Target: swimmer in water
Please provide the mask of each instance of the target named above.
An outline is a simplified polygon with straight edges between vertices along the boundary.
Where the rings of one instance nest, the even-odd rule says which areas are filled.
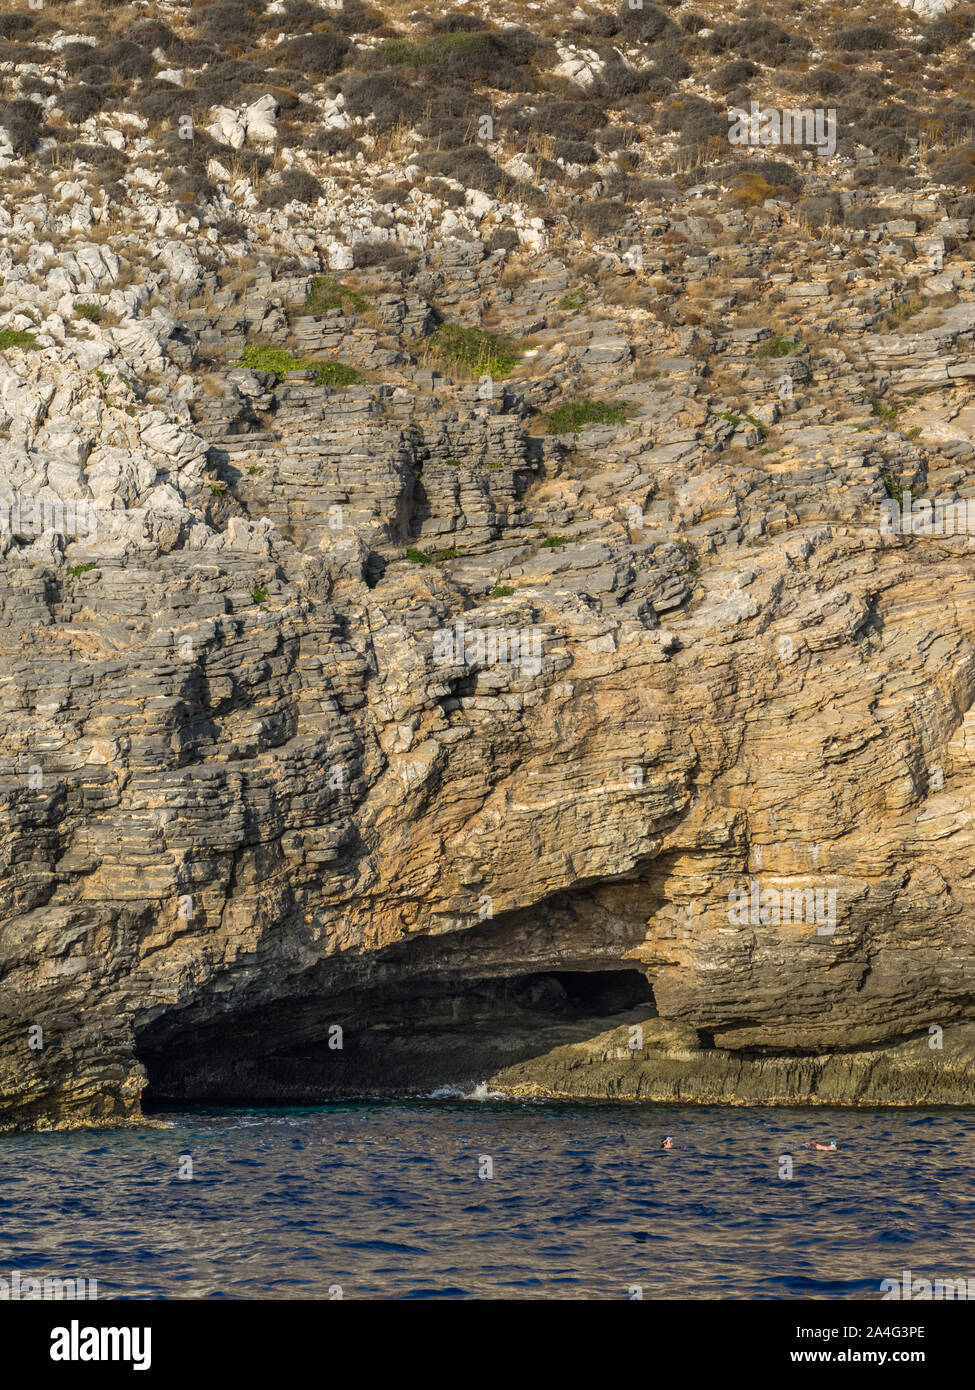
[[[821,1151],[831,1152],[837,1150],[838,1146],[836,1141],[833,1139],[826,1144],[815,1142],[805,1144],[804,1147]]]
[[[660,1146],[663,1149],[671,1149],[673,1146],[673,1136],[666,1136]]]

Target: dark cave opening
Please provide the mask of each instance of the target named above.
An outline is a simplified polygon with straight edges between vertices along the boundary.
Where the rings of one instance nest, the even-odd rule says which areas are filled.
[[[278,1000],[247,1011],[224,1013],[218,1018],[166,1013],[142,1030],[136,1049],[149,1077],[143,1103],[160,1106],[177,1101],[289,1104],[357,1097],[388,1097],[429,1094],[445,1086],[469,1087],[504,1067],[539,1056],[563,1044],[585,1040],[622,1023],[656,1015],[652,987],[641,970],[633,969],[545,970],[477,978],[408,978],[333,993]]]
[[[645,975],[637,970],[611,970],[607,971],[591,971],[557,972],[552,976],[566,992],[570,1005],[595,1016],[607,1016],[645,1004],[653,1004],[653,991]]]

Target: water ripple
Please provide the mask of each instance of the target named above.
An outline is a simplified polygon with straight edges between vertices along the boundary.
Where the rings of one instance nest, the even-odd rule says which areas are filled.
[[[967,1111],[833,1111],[496,1104],[452,1099],[409,1104],[167,1112],[168,1129],[0,1137],[0,1272],[95,1278],[102,1297],[330,1298],[338,1285],[346,1298],[625,1298],[639,1284],[647,1298],[872,1299],[886,1277],[959,1278],[975,1274],[975,1240],[967,1220],[975,1193],[975,1113]],[[835,1154],[804,1150],[804,1143],[828,1134],[840,1143]],[[193,1180],[179,1178],[185,1155],[193,1159]],[[667,1133],[675,1136],[674,1150],[659,1150]]]

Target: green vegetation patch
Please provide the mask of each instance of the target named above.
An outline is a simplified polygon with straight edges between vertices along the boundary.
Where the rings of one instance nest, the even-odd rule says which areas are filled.
[[[21,348],[27,350],[38,348],[37,335],[27,331],[7,329],[0,332],[0,350],[12,348]]]
[[[453,369],[464,370],[476,376],[488,375],[495,378],[507,377],[519,362],[521,354],[517,345],[512,341],[478,328],[445,323],[431,335],[428,344],[431,354]]]
[[[729,423],[737,430],[744,423],[748,423],[759,432],[761,438],[764,439],[766,432],[766,427],[757,417],[747,414],[743,416],[739,416],[730,411],[716,412],[716,417]]]
[[[412,563],[427,566],[436,562],[455,559],[459,557],[459,552],[454,548],[441,549],[430,551],[423,551],[415,547],[411,547],[406,550],[406,558]]]
[[[443,34],[419,43],[404,39],[397,39],[382,44],[379,49],[379,57],[386,65],[441,68],[447,66],[453,59],[486,55],[493,45],[491,33],[480,31]]]
[[[888,496],[897,501],[898,505],[903,505],[903,488],[897,483],[889,473],[886,472],[882,474],[882,480]]]
[[[101,320],[103,312],[102,306],[91,302],[76,302],[74,306],[74,316],[78,317],[97,324]]]
[[[798,346],[798,342],[777,336],[773,336],[759,344],[750,356],[757,359],[764,359],[785,357],[795,352]]]
[[[96,562],[83,562],[68,568],[67,573],[69,584],[82,575],[98,567]]]
[[[357,369],[340,362],[298,358],[287,349],[269,345],[254,344],[245,348],[236,364],[252,370],[272,372],[278,382],[282,382],[288,373],[301,370],[314,370],[316,383],[325,386],[344,386],[354,384],[362,380],[362,375]]]
[[[688,574],[692,576],[698,573],[700,569],[700,560],[690,542],[682,538],[678,538],[673,542],[681,552],[685,559]]]
[[[593,400],[583,400],[572,402],[568,402],[556,408],[547,418],[547,429],[550,434],[580,433],[586,425],[617,425],[625,423],[634,407],[630,402],[621,402],[615,405]]]
[[[323,386],[338,387],[355,384],[361,381],[362,375],[358,370],[347,364],[336,361],[314,362],[305,364],[314,368],[316,383]]]
[[[332,277],[321,275],[313,277],[306,297],[305,308],[310,315],[321,315],[337,309],[347,312],[364,313],[369,309],[369,300],[358,291],[344,286]]]

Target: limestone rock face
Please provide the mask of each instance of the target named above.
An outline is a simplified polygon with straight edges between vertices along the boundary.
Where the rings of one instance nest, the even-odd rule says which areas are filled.
[[[147,420],[116,484],[133,503],[85,539],[38,554],[23,530],[8,542],[0,584],[3,743],[3,1114],[6,1124],[103,1122],[137,1116],[144,1060],[164,1095],[294,1095],[399,1088],[508,1054],[497,1084],[565,1093],[746,1099],[857,1098],[880,1099],[876,1050],[889,1048],[911,1097],[960,1099],[971,1091],[951,1030],[970,1016],[974,744],[967,731],[975,689],[975,589],[966,540],[884,535],[876,431],[840,441],[828,426],[784,425],[784,450],[761,469],[731,469],[720,423],[692,397],[647,390],[630,424],[580,435],[571,448],[528,432],[525,407],[542,378],[480,400],[476,387],[324,387],[228,371],[223,396],[202,396],[188,428]],[[504,1033],[498,982],[636,971],[653,992],[647,1025],[682,1029],[683,1053],[643,1044],[623,1074],[530,1062],[559,1021],[530,1003],[498,1052],[477,1045],[486,1018]],[[377,1036],[418,1040],[417,1027],[434,1029],[426,1054],[404,1077],[383,1064]],[[227,492],[191,506],[205,444]],[[336,1025],[349,1039],[329,1070],[328,1037]],[[449,558],[413,564],[406,547]],[[530,514],[560,541],[546,549]],[[517,1048],[533,1018],[535,1048]],[[823,478],[797,496],[799,476]],[[939,1027],[952,1046],[928,1046]]]
[[[31,175],[0,212],[0,1129],[138,1122],[145,1100],[303,1100],[488,1086],[505,1094],[733,1103],[975,1103],[975,567],[975,301],[969,167],[889,130],[875,155],[847,130],[833,160],[751,150],[703,154],[664,123],[680,107],[702,148],[723,138],[723,113],[691,103],[718,52],[654,7],[532,46],[517,32],[426,34],[423,13],[401,20],[412,55],[477,52],[442,84],[451,103],[469,72],[478,100],[423,114],[412,131],[372,53],[389,35],[309,33],[273,81],[236,58],[210,93],[184,42],[194,9],[164,4],[168,49],[145,67],[146,119],[116,110],[83,117],[70,154],[13,99],[3,106]],[[10,86],[38,106],[45,20]],[[50,88],[50,110],[86,57],[72,47]],[[488,134],[467,138],[472,113],[503,110]],[[179,75],[194,98],[184,156]],[[690,77],[639,66],[671,63],[679,41]],[[544,139],[514,107],[548,110]],[[788,80],[814,63],[803,34]],[[905,41],[923,26],[895,11]]]
[[[901,7],[910,10],[923,19],[928,20],[936,19],[952,10],[955,6],[956,0],[896,0]]]

